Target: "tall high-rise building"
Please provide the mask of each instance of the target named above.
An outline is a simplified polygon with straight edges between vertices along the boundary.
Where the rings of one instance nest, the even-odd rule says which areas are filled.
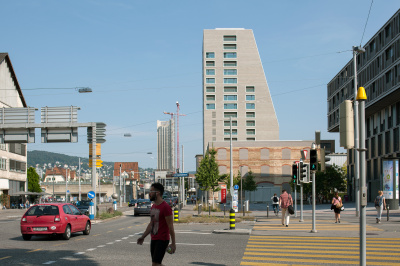
[[[175,132],[174,127],[175,127],[173,118],[172,120],[166,121],[157,121],[157,169],[166,171],[173,172],[175,168]]]
[[[204,151],[210,143],[230,140],[230,118],[232,118],[232,135],[233,141],[279,140],[279,127],[278,122],[255,40],[252,29],[217,29],[211,30],[204,30],[203,41],[203,145]]]

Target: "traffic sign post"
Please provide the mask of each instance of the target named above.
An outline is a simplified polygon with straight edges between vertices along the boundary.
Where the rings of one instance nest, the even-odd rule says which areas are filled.
[[[93,191],[89,191],[87,196],[88,196],[89,199],[91,199],[95,198],[95,192]]]

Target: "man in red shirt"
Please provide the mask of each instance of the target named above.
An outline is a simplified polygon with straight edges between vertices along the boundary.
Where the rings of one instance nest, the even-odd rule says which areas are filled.
[[[162,184],[158,183],[155,183],[151,185],[149,196],[150,200],[154,202],[153,207],[152,205],[150,216],[151,216],[151,220],[142,236],[137,240],[137,244],[142,245],[146,236],[151,233],[151,244],[150,244],[152,260],[152,266],[162,265],[162,261],[169,243],[170,237],[171,236],[172,243],[169,245],[170,253],[174,253],[176,249],[175,235],[173,223],[173,215],[171,207],[162,199],[164,188]]]
[[[288,227],[290,218],[289,213],[287,210],[288,207],[293,204],[293,201],[291,195],[287,193],[285,189],[283,191],[282,189],[282,194],[280,196],[279,201],[279,205],[282,210],[282,225],[286,225],[286,227]]]

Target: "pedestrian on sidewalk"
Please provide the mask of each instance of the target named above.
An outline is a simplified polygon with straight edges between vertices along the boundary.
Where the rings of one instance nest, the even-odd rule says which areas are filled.
[[[282,210],[282,220],[281,218],[282,225],[286,225],[287,228],[289,224],[290,215],[288,211],[287,210],[288,207],[293,204],[293,201],[291,195],[286,192],[286,190],[282,190],[282,193],[279,198],[279,205]]]
[[[157,183],[153,183],[150,188],[149,194],[150,200],[154,202],[151,208],[150,217],[151,215],[151,220],[142,236],[137,240],[137,244],[142,245],[146,236],[151,233],[150,252],[151,250],[152,264],[153,266],[162,265],[162,260],[168,247],[168,252],[172,254],[176,251],[175,233],[173,223],[173,215],[171,207],[164,201],[162,197],[164,190],[163,184]],[[172,243],[169,245],[170,238]]]
[[[271,199],[272,203],[274,212],[277,216],[279,212],[279,198],[278,198],[276,193],[275,192],[273,197],[271,197]]]
[[[340,217],[341,207],[343,206],[341,197],[338,194],[338,192],[335,192],[335,194],[332,200],[332,204],[331,209],[333,209],[335,214],[335,223],[340,223]]]
[[[386,210],[386,205],[385,198],[382,191],[378,191],[378,195],[375,200],[375,207],[377,211],[376,223],[380,223],[381,219],[382,212],[385,208]]]

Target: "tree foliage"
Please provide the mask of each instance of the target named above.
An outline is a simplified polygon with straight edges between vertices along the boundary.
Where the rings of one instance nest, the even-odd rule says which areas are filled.
[[[254,177],[252,171],[250,170],[247,174],[245,179],[243,183],[243,190],[246,191],[255,191],[257,189],[257,185],[254,179]]]
[[[199,185],[201,190],[206,191],[211,190],[213,193],[219,190],[218,182],[222,181],[223,177],[219,175],[218,165],[215,160],[216,151],[213,147],[211,150],[207,151],[204,157],[201,161],[197,173],[195,174],[196,178],[196,181]]]
[[[39,184],[40,179],[39,175],[36,172],[35,168],[31,167],[29,167],[27,171],[28,190],[30,192],[42,192],[42,190],[40,187],[40,182]],[[35,196],[30,196],[31,203],[34,200]]]
[[[317,171],[315,175],[316,181],[316,195],[321,194],[326,199],[330,199],[335,191],[346,191],[347,186],[346,175],[346,171],[342,168],[336,165],[334,165],[326,168],[325,172]],[[312,192],[312,182],[307,184],[303,184],[303,195],[310,195]],[[292,190],[294,187],[293,182],[292,184]]]

